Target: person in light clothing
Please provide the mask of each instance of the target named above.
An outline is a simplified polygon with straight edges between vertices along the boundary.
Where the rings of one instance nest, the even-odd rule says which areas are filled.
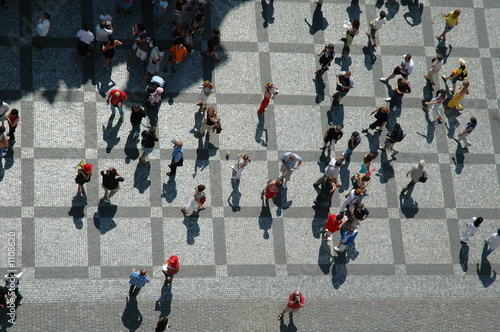
[[[370,31],[366,31],[366,34],[371,38],[373,43],[371,47],[377,47],[376,38],[376,32],[387,22],[386,19],[386,12],[382,10],[377,18],[373,19],[370,23],[371,30]]]
[[[478,230],[479,227],[483,220],[483,218],[481,217],[474,217],[468,222],[467,227],[463,234],[460,242],[464,244],[468,244],[468,238],[474,236]]]
[[[459,143],[462,141],[465,143],[465,147],[470,146],[471,142],[466,138],[470,135],[477,125],[477,119],[473,116],[468,123],[464,131],[462,131],[456,138],[454,135],[453,139]]]
[[[491,234],[485,241],[485,245],[482,256],[483,259],[487,258],[494,250],[500,246],[500,228],[499,228],[496,233]]]
[[[344,252],[347,246],[348,246],[353,243],[358,233],[358,229],[352,226],[348,226],[347,228],[348,228],[342,235],[340,239],[340,241],[337,247],[334,247],[334,251],[340,254]]]
[[[287,184],[287,183],[290,179],[291,175],[293,171],[299,169],[299,168],[302,164],[302,158],[296,154],[295,154],[291,152],[287,152],[282,156],[281,161],[282,162],[280,170],[282,174],[280,180],[283,180],[283,188],[286,188]]]

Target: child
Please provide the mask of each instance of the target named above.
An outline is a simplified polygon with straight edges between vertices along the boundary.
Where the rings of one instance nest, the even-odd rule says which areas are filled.
[[[20,119],[19,113],[17,109],[12,109],[12,110],[8,116],[7,115],[7,120],[9,124],[9,134],[8,132],[9,139],[11,144],[15,143],[15,131],[17,127],[18,123]]]

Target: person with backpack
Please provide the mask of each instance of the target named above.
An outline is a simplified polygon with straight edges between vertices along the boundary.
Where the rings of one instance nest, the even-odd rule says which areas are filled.
[[[154,149],[155,142],[159,140],[156,133],[156,128],[155,126],[151,126],[149,130],[144,130],[141,134],[142,138],[141,143],[143,154],[140,159],[141,162],[145,163],[147,157]]]
[[[459,62],[459,67],[453,70],[450,76],[443,75],[442,78],[445,82],[445,84],[447,80],[451,80],[453,85],[452,93],[453,92],[455,92],[456,86],[456,82],[459,81],[463,81],[468,79],[467,69],[466,65],[466,61],[461,58],[457,61]]]
[[[394,157],[398,152],[398,151],[394,149],[394,144],[403,140],[406,134],[405,133],[402,129],[399,123],[395,123],[393,130],[385,137],[385,140],[384,147],[380,148],[380,149],[385,152],[390,149],[392,152],[390,157]]]

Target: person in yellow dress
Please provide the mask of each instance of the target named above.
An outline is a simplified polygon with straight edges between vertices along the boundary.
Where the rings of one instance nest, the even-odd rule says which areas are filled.
[[[461,86],[459,90],[455,93],[452,99],[448,102],[447,107],[450,108],[454,108],[458,111],[464,110],[463,109],[463,108],[459,103],[465,96],[469,94],[469,81],[464,81]]]

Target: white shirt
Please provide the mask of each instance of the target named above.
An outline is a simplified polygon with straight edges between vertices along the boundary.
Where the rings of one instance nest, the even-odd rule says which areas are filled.
[[[42,19],[40,18],[36,29],[39,36],[45,37],[48,33],[49,32],[50,24],[49,20],[46,20],[42,22]]]
[[[2,115],[6,112],[10,110],[10,105],[8,103],[4,102],[3,101],[1,105],[0,103],[0,115]]]
[[[402,66],[404,63],[404,69],[409,73],[407,74],[412,74],[413,69],[414,67],[414,63],[413,59],[409,59],[411,60],[408,62],[405,61],[406,56],[405,54],[402,58]]]
[[[380,29],[383,25],[384,24],[386,24],[386,18],[379,18],[381,17],[378,18],[374,20],[374,24],[373,28],[376,30]]]
[[[491,234],[486,240],[488,243],[489,244],[489,248],[494,250],[500,246],[500,235],[497,234],[499,233],[493,233],[495,234]]]
[[[98,41],[103,42],[107,42],[108,40],[108,36],[112,34],[113,32],[114,31],[104,28],[105,29],[101,29],[99,24],[97,24],[95,30],[95,40]]]
[[[442,67],[443,64],[442,61],[438,61],[434,63],[434,70],[436,71],[440,71]]]
[[[81,30],[78,31],[77,36],[81,41],[85,43],[90,45],[93,40],[94,40],[94,36],[92,32],[81,29]]]
[[[330,164],[328,164],[325,170],[324,176],[330,176],[336,179],[338,178],[340,171],[340,167]]]
[[[158,3],[159,6],[165,9],[168,7],[168,1],[164,1],[160,0]]]

